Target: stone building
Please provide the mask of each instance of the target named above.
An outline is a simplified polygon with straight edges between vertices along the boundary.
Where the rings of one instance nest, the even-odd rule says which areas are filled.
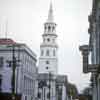
[[[13,70],[12,72],[13,66],[13,53],[14,55],[14,59],[16,59],[15,77],[15,93],[20,94],[21,94],[22,98],[21,100],[35,100],[34,96],[35,94],[35,84],[37,72],[36,65],[36,57],[35,53],[30,50],[26,44],[17,43],[11,39],[6,38],[8,39],[1,38],[0,41],[0,92],[3,93],[12,93],[12,80]]]
[[[88,31],[90,36],[89,39],[89,45],[84,45],[80,47],[81,52],[82,50],[83,60],[83,71],[84,73],[88,73],[91,72],[91,80],[92,92],[92,96],[93,100],[100,100],[100,0],[93,0],[92,11],[89,17],[89,20],[90,26]],[[91,54],[91,65],[88,61],[88,56],[90,56]]]

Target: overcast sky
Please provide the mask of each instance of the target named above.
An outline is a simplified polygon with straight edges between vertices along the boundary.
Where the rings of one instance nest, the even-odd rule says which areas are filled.
[[[57,33],[58,37],[57,40],[59,47],[58,55],[59,63],[59,67],[58,65],[59,72],[57,73],[61,74],[68,75],[68,80],[73,83],[75,83],[78,87],[79,90],[81,90],[89,84],[89,75],[83,74],[82,71],[82,63],[81,54],[79,51],[79,45],[88,43],[89,38],[88,29],[89,25],[88,20],[88,15],[90,14],[92,6],[92,0],[52,0],[54,13],[54,19],[57,24]],[[40,44],[42,41],[43,28],[44,27],[43,25],[46,21],[47,19],[50,2],[50,0],[0,0],[0,38],[5,37],[6,25],[6,18],[8,21],[8,28],[7,26],[8,37],[13,39],[19,42],[21,42],[25,43],[37,54],[37,58],[39,57],[40,51]]]

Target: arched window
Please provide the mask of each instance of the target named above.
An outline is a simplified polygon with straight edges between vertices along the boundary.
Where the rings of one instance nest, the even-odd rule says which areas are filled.
[[[49,50],[46,51],[46,56],[49,56]]]
[[[48,31],[52,30],[51,29],[50,25],[49,27],[48,25]]]

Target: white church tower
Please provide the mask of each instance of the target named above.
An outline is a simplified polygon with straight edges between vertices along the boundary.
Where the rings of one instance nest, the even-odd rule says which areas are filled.
[[[44,22],[44,34],[42,35],[43,39],[43,41],[41,45],[40,46],[40,50],[41,54],[40,52],[39,65],[38,72],[41,73],[51,73],[56,75],[57,73],[57,65],[58,67],[57,62],[58,62],[57,57],[57,49],[58,47],[56,43],[57,34],[56,33],[56,23],[54,22],[53,13],[52,4],[51,2],[48,16],[48,18],[46,22],[45,24]]]

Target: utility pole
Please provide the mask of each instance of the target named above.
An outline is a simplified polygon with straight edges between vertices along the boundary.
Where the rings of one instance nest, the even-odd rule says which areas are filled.
[[[13,54],[12,59],[12,95],[15,97],[15,75],[16,63],[15,50],[14,44],[12,47],[13,48],[12,51],[12,56]],[[15,98],[12,98],[13,99],[15,100]]]

